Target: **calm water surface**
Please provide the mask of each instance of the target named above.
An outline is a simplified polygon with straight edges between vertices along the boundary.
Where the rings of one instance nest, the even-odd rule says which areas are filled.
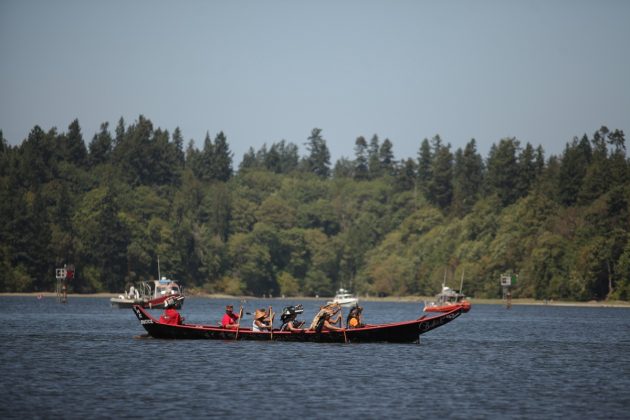
[[[497,305],[473,305],[473,309],[447,325],[421,336],[420,344],[328,344],[206,341],[169,341],[137,338],[144,332],[130,310],[111,308],[107,298],[73,298],[64,306],[52,298],[0,297],[1,394],[6,399],[0,406],[0,418],[44,418],[167,417],[190,418],[219,417],[264,418],[382,418],[389,415],[398,418],[570,418],[630,419],[630,309],[516,306],[509,310]],[[420,315],[421,304],[364,302],[364,318],[371,323],[413,319]],[[188,298],[181,313],[192,323],[217,323],[228,300]],[[294,302],[286,300],[249,300],[244,310],[273,305],[276,310]],[[303,318],[310,321],[321,302],[307,301]]]

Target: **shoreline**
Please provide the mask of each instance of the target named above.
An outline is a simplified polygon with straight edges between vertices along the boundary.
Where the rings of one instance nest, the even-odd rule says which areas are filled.
[[[552,300],[546,301],[524,298],[512,299],[512,305],[556,306],[577,307],[589,307],[630,308],[630,302],[624,301],[590,301],[586,302],[568,301],[556,301]],[[421,303],[427,301],[433,300],[433,297],[408,296],[402,297],[360,297],[359,295],[360,300],[370,302],[392,302],[411,303],[416,302]],[[222,294],[195,293],[186,295],[189,297],[195,297],[217,299],[233,299],[237,300],[248,299],[264,299],[266,298],[255,296],[237,296]],[[2,292],[0,296],[7,297],[32,297],[36,298],[40,295],[47,298],[51,297],[55,298],[58,296],[53,292],[44,292],[12,293]],[[71,293],[66,296],[69,298],[109,298],[118,296],[120,294],[114,293],[95,293],[85,294]],[[469,298],[471,304],[486,304],[505,305],[505,301],[501,299]],[[302,296],[290,297],[278,297],[270,297],[269,299],[288,300],[294,301],[303,300],[325,300],[332,299],[332,297],[306,297]]]

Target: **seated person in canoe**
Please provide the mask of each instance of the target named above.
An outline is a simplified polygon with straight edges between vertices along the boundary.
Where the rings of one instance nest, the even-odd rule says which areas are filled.
[[[304,329],[301,327],[304,325],[304,321],[299,321],[296,319],[298,314],[303,313],[303,308],[301,304],[297,304],[299,305],[285,307],[282,312],[281,317],[282,324],[280,328],[281,331],[304,332]]]
[[[321,306],[320,310],[313,320],[309,329],[315,331],[320,332],[324,329],[333,330],[342,330],[341,325],[341,316],[340,312],[342,307],[336,303]],[[337,317],[333,319],[333,315],[337,315]],[[338,328],[336,325],[336,323],[340,325]]]
[[[252,323],[252,331],[256,331],[260,332],[271,331],[272,327],[272,323],[270,317],[271,307],[268,314],[264,308],[255,310],[253,325]]]
[[[184,319],[178,312],[175,308],[175,301],[173,298],[169,298],[164,301],[165,311],[160,317],[159,322],[161,323],[173,325],[180,325],[183,323]]]
[[[223,316],[221,323],[222,327],[230,329],[234,329],[238,327],[239,319],[239,315],[233,312],[233,305],[230,304],[226,305],[225,313]]]
[[[364,325],[362,321],[362,314],[363,308],[357,305],[350,310],[348,315],[346,324],[348,329],[363,327]]]

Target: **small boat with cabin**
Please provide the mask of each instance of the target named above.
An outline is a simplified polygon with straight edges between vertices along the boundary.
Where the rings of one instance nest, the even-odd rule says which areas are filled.
[[[176,281],[162,277],[162,279],[142,282],[136,287],[132,286],[125,293],[110,299],[111,305],[121,308],[130,308],[136,305],[146,308],[152,309],[153,308],[164,309],[164,302],[169,298],[173,298],[173,307],[178,308],[182,307],[185,297],[183,293],[183,289]]]
[[[436,297],[434,301],[430,302],[425,302],[424,311],[427,312],[448,312],[460,308],[464,312],[468,312],[471,308],[471,303],[467,300],[465,295],[448,287],[443,284],[442,286],[442,290]]]
[[[347,290],[343,288],[340,288],[332,300],[327,302],[327,304],[338,304],[344,307],[349,307],[358,305],[358,298],[352,294]]]

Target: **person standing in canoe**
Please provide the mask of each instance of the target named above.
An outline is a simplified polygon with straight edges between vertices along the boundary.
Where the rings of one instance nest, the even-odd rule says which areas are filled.
[[[173,298],[169,298],[164,301],[165,311],[160,317],[159,322],[162,323],[172,325],[180,325],[183,323],[184,319],[178,312],[175,308],[175,301]]]
[[[233,312],[233,305],[229,304],[226,306],[225,313],[222,318],[221,325],[225,328],[231,329],[235,329],[238,327],[239,319],[239,315],[234,313]]]

